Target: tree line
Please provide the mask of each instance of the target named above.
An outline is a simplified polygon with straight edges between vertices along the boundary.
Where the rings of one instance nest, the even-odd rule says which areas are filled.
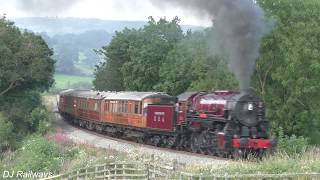
[[[139,29],[126,29],[116,33],[110,44],[101,48],[98,53],[104,57],[104,61],[96,67],[94,85],[97,90],[104,90],[119,91],[123,90],[144,91],[163,91],[173,95],[188,91],[198,90],[205,91],[216,89],[238,89],[238,83],[228,68],[226,50],[216,46],[219,36],[213,27],[197,32],[183,32],[179,24],[180,20],[176,17],[170,21],[163,19],[156,21],[150,17],[147,25]],[[319,143],[320,129],[319,107],[320,99],[319,93],[320,53],[319,43],[320,37],[320,1],[312,0],[305,1],[295,0],[259,0],[257,1],[264,10],[269,22],[272,26],[261,42],[260,55],[257,61],[251,84],[253,90],[265,100],[268,109],[266,117],[270,120],[275,134],[283,131],[287,135],[294,134],[307,137],[314,143]]]
[[[0,17],[0,153],[9,148],[13,148],[28,134],[46,129],[49,117],[48,118],[47,112],[41,101],[41,93],[49,89],[53,83],[54,65],[55,61],[50,57],[54,54],[41,37],[30,32],[20,30],[4,17]]]

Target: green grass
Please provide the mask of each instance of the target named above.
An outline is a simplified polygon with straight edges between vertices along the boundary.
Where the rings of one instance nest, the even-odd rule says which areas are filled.
[[[311,147],[304,152],[299,153],[290,156],[284,152],[278,152],[271,156],[267,156],[260,160],[256,159],[246,160],[233,161],[225,166],[211,166],[193,165],[186,167],[186,171],[197,174],[198,173],[202,173],[207,175],[214,174],[219,175],[223,175],[226,173],[230,175],[235,174],[252,174],[261,173],[272,174],[295,173],[301,173],[320,172],[320,147]]]
[[[54,79],[55,77],[55,88],[60,89],[64,89],[73,88],[72,86],[76,84],[83,83],[92,83],[93,79],[92,77],[79,76],[69,75],[59,74],[55,74]]]

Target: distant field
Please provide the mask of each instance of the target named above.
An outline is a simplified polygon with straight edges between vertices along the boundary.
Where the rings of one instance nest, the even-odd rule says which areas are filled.
[[[71,75],[55,74],[54,78],[55,80],[55,88],[61,89],[74,88],[78,88],[77,86],[81,87],[86,86],[92,86],[93,77],[77,76]]]

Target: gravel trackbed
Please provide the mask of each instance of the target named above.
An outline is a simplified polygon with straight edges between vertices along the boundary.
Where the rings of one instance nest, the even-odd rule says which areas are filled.
[[[95,147],[103,148],[107,149],[111,149],[131,154],[132,153],[154,156],[155,158],[160,159],[167,161],[176,161],[180,164],[188,164],[190,165],[195,164],[220,166],[225,165],[231,161],[226,159],[215,157],[175,150],[163,148],[154,147],[154,146],[140,144],[133,142],[120,139],[117,139],[107,136],[73,126],[64,121],[62,117],[57,113],[55,113],[56,118],[56,122],[57,128],[61,129],[66,135],[76,143],[83,143],[91,145]]]

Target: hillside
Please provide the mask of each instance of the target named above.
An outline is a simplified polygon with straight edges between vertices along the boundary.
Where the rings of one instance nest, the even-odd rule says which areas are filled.
[[[146,21],[126,21],[104,20],[96,19],[66,18],[60,18],[38,17],[31,17],[29,18],[17,18],[13,20],[18,27],[31,30],[35,32],[45,32],[51,36],[58,34],[64,34],[68,33],[77,34],[92,30],[103,30],[109,33],[113,33],[116,31],[120,31],[126,27],[130,29],[133,28],[137,29],[142,27],[146,25]],[[185,25],[181,25],[184,31],[191,29],[192,31],[201,30],[203,29],[203,27],[197,26]]]
[[[60,18],[38,17],[32,17],[28,18],[20,18],[12,19],[19,28],[28,30],[40,34],[46,42],[54,51],[54,58],[56,61],[56,72],[60,74],[92,76],[94,68],[101,60],[98,55],[94,51],[94,49],[98,49],[109,44],[115,31],[120,31],[126,28],[133,28],[138,29],[146,25],[146,21],[117,21],[107,20],[91,19],[69,18]],[[184,31],[190,30],[194,31],[201,30],[204,28],[197,26],[181,26]]]

